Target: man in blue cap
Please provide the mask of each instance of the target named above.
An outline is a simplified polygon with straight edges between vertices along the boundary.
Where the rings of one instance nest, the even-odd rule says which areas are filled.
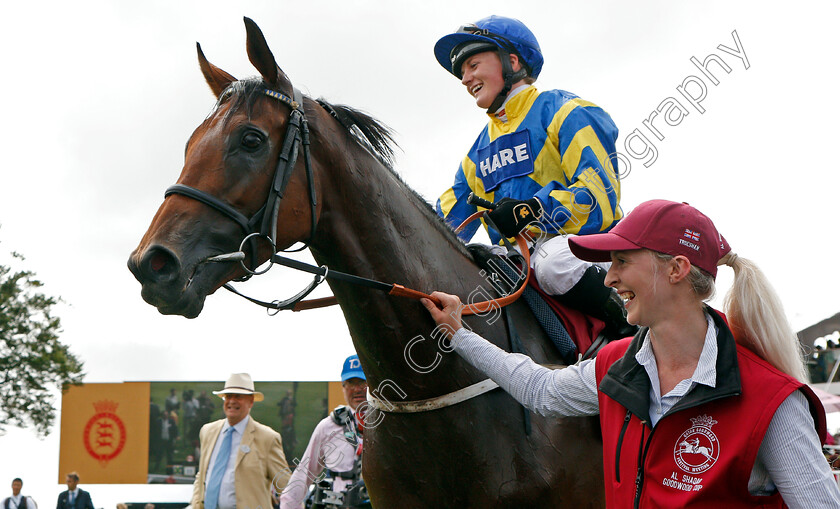
[[[603,284],[606,268],[576,258],[569,250],[566,236],[609,231],[622,217],[615,145],[618,129],[608,114],[598,106],[563,90],[538,91],[533,85],[543,68],[543,56],[535,35],[520,20],[494,15],[464,26],[440,39],[434,49],[437,60],[446,70],[458,78],[479,107],[487,110],[488,122],[461,163],[453,186],[440,197],[435,208],[451,227],[456,227],[478,209],[466,199],[472,193],[497,205],[488,215],[496,227],[484,224],[494,245],[528,228],[537,240],[532,265],[539,285],[546,293],[560,296],[564,303],[604,320],[618,330],[627,327],[620,299]],[[458,236],[468,242],[477,230],[479,223],[471,223]]]
[[[346,405],[339,406],[316,426],[301,460],[280,497],[280,509],[301,509],[309,487],[320,475],[323,470],[326,474],[323,481],[318,482],[312,496],[313,508],[330,507],[352,507],[365,508],[370,506],[366,496],[360,497],[363,486],[361,477],[362,429],[363,423],[356,411],[359,405],[366,401],[367,383],[358,355],[351,355],[344,362],[341,374],[341,382]]]
[[[366,401],[367,384],[365,375],[362,369],[360,361],[357,355],[352,355],[345,360],[341,374],[342,388],[347,404],[354,413],[358,405]]]

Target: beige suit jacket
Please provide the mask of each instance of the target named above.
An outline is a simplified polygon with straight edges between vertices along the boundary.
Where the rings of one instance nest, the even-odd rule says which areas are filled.
[[[290,473],[283,451],[280,435],[269,427],[258,423],[250,416],[237,453],[234,483],[237,509],[271,509],[271,491],[273,486],[279,493],[286,486]],[[199,470],[196,476],[191,503],[192,509],[204,509],[205,485],[206,481],[205,474],[208,470],[213,449],[220,434],[225,420],[221,419],[204,425],[200,431],[200,453]]]

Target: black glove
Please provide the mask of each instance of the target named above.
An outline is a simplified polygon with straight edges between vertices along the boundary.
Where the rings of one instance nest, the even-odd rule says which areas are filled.
[[[487,216],[494,222],[501,234],[508,238],[513,237],[520,232],[531,223],[535,222],[541,217],[543,210],[541,203],[535,198],[523,201],[510,198],[504,198],[497,202],[495,208],[487,212]]]

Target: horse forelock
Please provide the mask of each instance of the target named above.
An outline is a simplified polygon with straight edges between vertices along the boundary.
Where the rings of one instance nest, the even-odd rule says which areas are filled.
[[[225,113],[224,122],[227,123],[235,112],[242,110],[250,117],[258,99],[265,96],[263,91],[269,88],[262,79],[257,77],[234,81],[223,90],[209,115],[210,116],[218,113],[224,104],[231,104]]]

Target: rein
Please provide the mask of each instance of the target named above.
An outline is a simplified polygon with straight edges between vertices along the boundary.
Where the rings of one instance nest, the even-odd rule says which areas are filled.
[[[244,295],[229,284],[222,285],[223,287],[253,303],[266,308],[271,315],[283,310],[299,311],[331,306],[338,303],[336,297],[327,297],[318,299],[302,300],[327,278],[351,283],[383,291],[391,295],[411,298],[417,300],[424,298],[430,299],[437,305],[441,304],[439,300],[423,292],[411,289],[396,283],[390,284],[329,269],[326,265],[315,266],[276,254],[270,256],[270,262],[315,275],[313,281],[299,293],[287,300],[266,302]],[[497,309],[507,306],[519,298],[524,291],[530,272],[530,255],[524,235],[516,238],[517,245],[523,254],[526,273],[520,278],[522,282],[515,292],[500,298],[465,305],[462,311],[463,315],[483,314],[493,309]],[[243,250],[233,253],[217,256],[207,261],[219,262],[244,260],[245,256]],[[471,221],[481,216],[485,212],[481,211],[468,218],[458,229],[459,230]]]
[[[315,266],[276,254],[269,258],[271,265],[276,264],[315,275],[313,281],[295,296],[283,301],[276,300],[271,302],[262,301],[242,294],[227,282],[223,287],[253,303],[266,308],[271,315],[283,310],[299,311],[331,306],[338,304],[336,297],[329,297],[307,300],[302,300],[327,278],[348,282],[386,292],[390,295],[411,298],[417,300],[427,298],[439,306],[441,304],[438,299],[426,293],[411,289],[396,283],[390,284],[329,269],[326,265]],[[530,256],[525,235],[520,233],[515,239],[524,259],[525,273],[520,278],[519,287],[512,293],[497,299],[468,304],[462,308],[462,315],[484,314],[491,310],[505,307],[518,299],[524,291],[530,274]],[[246,255],[241,251],[212,257],[206,261],[214,262],[243,261]],[[466,225],[483,215],[486,211],[479,211],[467,218],[455,231],[460,231]]]

